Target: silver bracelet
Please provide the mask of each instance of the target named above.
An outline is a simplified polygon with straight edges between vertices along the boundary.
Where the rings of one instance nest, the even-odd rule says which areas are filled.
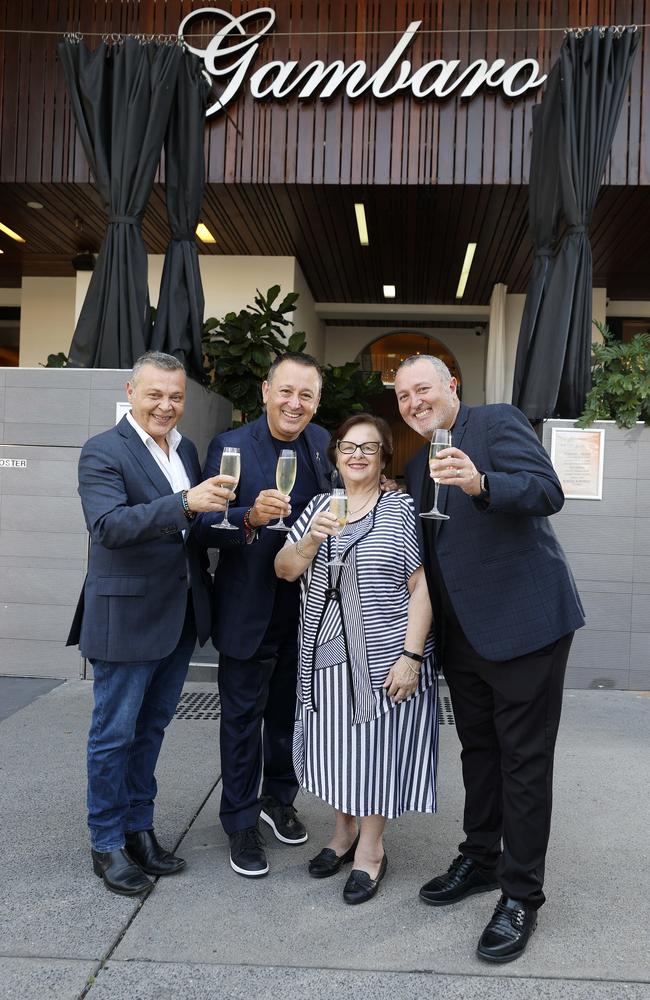
[[[301,547],[301,543],[303,540],[301,537],[295,544],[295,548],[300,557],[310,562],[313,558],[313,555],[306,554]]]

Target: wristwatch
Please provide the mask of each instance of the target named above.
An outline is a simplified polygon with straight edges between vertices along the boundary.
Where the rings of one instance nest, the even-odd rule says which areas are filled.
[[[480,500],[485,500],[489,499],[489,487],[487,475],[484,473],[480,473],[480,492],[476,498]]]

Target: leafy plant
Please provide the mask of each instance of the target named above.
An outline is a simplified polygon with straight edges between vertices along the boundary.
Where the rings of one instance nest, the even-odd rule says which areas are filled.
[[[339,366],[327,365],[323,370],[323,385],[317,417],[317,422],[332,431],[338,427],[343,419],[355,413],[367,411],[369,407],[369,400],[385,391],[379,372],[363,372],[357,362],[348,362]]]
[[[56,354],[49,354],[45,365],[41,365],[41,367],[52,368],[60,368],[68,366],[68,357],[63,352],[59,352]]]
[[[210,318],[204,322],[202,342],[204,357],[204,369],[209,381],[208,388],[223,395],[241,414],[242,422],[252,421],[262,413],[261,385],[274,358],[287,351],[298,352],[305,350],[306,338],[303,332],[294,332],[287,341],[287,327],[294,325],[286,315],[294,310],[298,294],[290,291],[276,307],[280,286],[270,287],[265,296],[257,290],[254,307],[250,306],[236,313],[230,312],[221,320]]]
[[[578,426],[584,427],[598,420],[614,419],[619,427],[630,429],[638,420],[650,425],[650,333],[638,333],[628,342],[617,341],[608,326],[594,322],[603,338],[603,344],[592,344],[592,388],[585,399],[585,409],[578,421]]]

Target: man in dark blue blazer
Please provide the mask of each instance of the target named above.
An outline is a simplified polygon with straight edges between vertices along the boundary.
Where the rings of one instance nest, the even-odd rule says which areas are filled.
[[[203,545],[219,546],[219,560],[214,579],[213,642],[220,655],[218,676],[221,705],[220,740],[222,776],[221,821],[230,841],[230,864],[234,871],[246,877],[264,876],[269,870],[258,822],[260,815],[280,841],[293,845],[307,841],[307,833],[293,806],[298,787],[292,760],[292,741],[295,716],[299,603],[298,584],[277,580],[273,560],[287,535],[266,527],[282,515],[291,525],[315,494],[330,491],[332,470],[326,455],[330,437],[326,429],[310,424],[320,400],[321,377],[317,362],[306,354],[283,354],[274,362],[261,389],[266,412],[257,420],[216,437],[209,447],[204,476],[218,473],[224,447],[240,448],[242,474],[228,516],[236,531],[218,529],[220,519],[206,514],[197,519],[196,531]],[[274,488],[278,455],[283,448],[297,452],[297,480],[289,498]]]
[[[560,718],[565,669],[574,631],[585,623],[582,606],[568,563],[547,518],[562,507],[565,496],[549,459],[523,414],[511,405],[464,406],[456,395],[456,381],[441,360],[426,356],[407,358],[396,374],[395,387],[400,413],[407,424],[428,439],[437,428],[451,429],[452,446],[441,451],[434,464],[440,485],[439,509],[447,520],[418,518],[423,560],[434,610],[439,657],[449,686],[460,742],[465,791],[464,840],[448,872],[423,885],[420,898],[433,905],[451,904],[470,894],[501,888],[502,895],[478,945],[478,956],[492,962],[508,962],[523,954],[545,898],[542,888],[550,825],[554,747]],[[407,487],[420,511],[429,511],[434,500],[427,445],[407,466]]]
[[[210,583],[206,555],[192,538],[192,523],[197,511],[224,511],[233,480],[212,479],[201,483],[196,446],[174,428],[184,410],[186,374],[177,358],[152,351],[137,360],[126,388],[131,410],[117,426],[88,440],[79,460],[79,491],[91,542],[87,575],[67,645],[77,644],[93,666],[94,709],[88,740],[88,813],[94,870],[112,892],[133,896],[153,885],[147,875],[173,875],[186,865],[159,845],[153,829],[155,769],[165,730],[176,709],[196,639],[205,642],[210,634]]]

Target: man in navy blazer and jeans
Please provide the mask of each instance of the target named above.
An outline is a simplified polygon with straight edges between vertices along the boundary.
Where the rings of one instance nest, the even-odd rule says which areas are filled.
[[[315,494],[330,491],[332,471],[326,455],[330,436],[324,428],[310,424],[319,403],[322,379],[316,361],[308,355],[288,353],[278,356],[261,388],[266,411],[255,421],[216,437],[209,448],[203,475],[217,474],[224,446],[240,448],[241,472],[236,501],[227,515],[238,531],[218,530],[219,519],[207,514],[198,517],[196,529],[203,545],[220,547],[214,583],[213,642],[220,655],[218,677],[221,705],[220,738],[222,776],[221,821],[230,841],[230,864],[234,871],[246,877],[264,877],[269,869],[258,824],[260,816],[280,841],[291,845],[305,842],[308,835],[292,804],[299,789],[292,762],[292,742],[295,717],[299,602],[298,584],[277,580],[273,562],[287,535],[265,527],[281,516],[291,525]],[[274,488],[278,455],[283,448],[296,450],[298,476],[290,498]]]
[[[554,747],[560,718],[565,669],[574,631],[584,624],[583,609],[566,559],[547,518],[563,506],[564,496],[551,462],[521,411],[507,404],[469,407],[458,401],[455,380],[441,359],[418,355],[403,362],[396,374],[395,387],[400,413],[407,424],[428,439],[437,428],[452,429],[452,446],[440,452],[435,465],[440,484],[439,507],[449,520],[418,519],[423,561],[434,608],[439,656],[449,688],[459,737],[465,790],[464,840],[450,869],[422,886],[420,897],[431,905],[448,905],[475,893],[501,888],[502,896],[478,943],[478,956],[487,961],[508,962],[523,954],[543,902],[544,864],[550,829]],[[426,446],[407,466],[407,486],[419,510],[429,511],[434,497]]]
[[[117,426],[90,439],[82,449],[79,464],[79,491],[91,542],[87,575],[69,638],[93,664],[95,703],[88,740],[88,813],[94,870],[112,892],[133,896],[153,885],[147,875],[170,875],[182,870],[186,863],[161,847],[152,828],[156,792],[155,769],[165,730],[176,709],[196,639],[205,642],[210,634],[210,582],[205,555],[192,538],[192,524],[197,511],[224,511],[233,480],[213,478],[202,483],[196,447],[174,428],[185,408],[185,372],[177,358],[152,351],[137,360],[126,388],[131,410]]]

